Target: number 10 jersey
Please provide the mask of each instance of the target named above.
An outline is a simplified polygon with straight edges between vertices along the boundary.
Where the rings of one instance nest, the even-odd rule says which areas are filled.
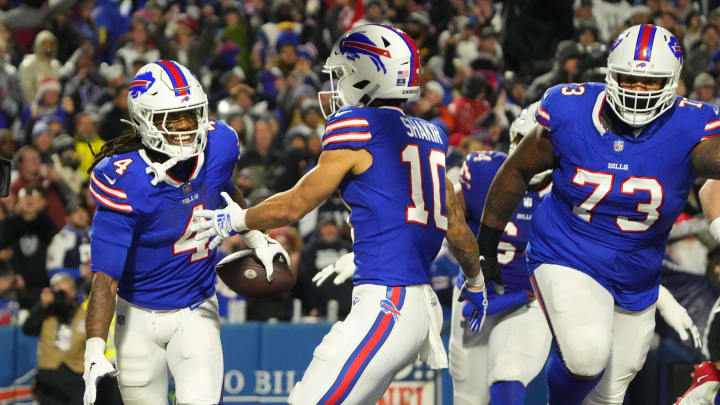
[[[629,310],[642,310],[657,300],[661,263],[670,229],[684,206],[695,177],[691,166],[690,153],[696,145],[720,132],[720,118],[712,105],[678,97],[672,108],[638,131],[636,136],[620,136],[605,128],[599,118],[603,108],[610,108],[605,102],[605,86],[596,82],[579,85],[557,85],[546,92],[536,112],[536,120],[549,131],[554,153],[560,165],[553,171],[553,189],[538,207],[532,222],[527,255],[530,273],[542,263],[558,264],[579,270],[591,276],[611,293],[619,306]]]

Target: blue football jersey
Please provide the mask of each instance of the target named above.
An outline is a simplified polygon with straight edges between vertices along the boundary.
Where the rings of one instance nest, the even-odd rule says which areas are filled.
[[[430,265],[439,250],[447,229],[445,197],[445,159],[448,143],[447,137],[437,126],[421,119],[407,117],[397,108],[348,107],[340,110],[328,119],[322,141],[324,151],[338,149],[363,149],[372,155],[372,166],[360,175],[347,175],[340,185],[341,196],[351,209],[349,220],[353,228],[354,237],[353,246],[356,268],[353,279],[355,284],[366,283],[393,286],[416,285],[430,282]]]
[[[505,292],[512,293],[528,290],[533,291],[528,276],[525,252],[533,213],[539,205],[543,196],[547,194],[550,189],[550,185],[539,192],[531,192],[526,194],[521,204],[508,222],[498,247],[498,262],[501,268]],[[505,153],[494,151],[490,152],[475,152],[468,155],[463,163],[460,179],[463,196],[467,210],[467,224],[475,235],[479,231],[485,200],[491,184],[498,170],[507,157]]]
[[[660,275],[659,271],[670,229],[683,208],[695,177],[691,166],[690,151],[700,142],[720,132],[720,121],[714,108],[708,104],[677,97],[674,106],[645,127],[634,137],[617,135],[604,127],[599,117],[605,105],[605,85],[597,83],[557,85],[546,92],[536,112],[536,120],[549,130],[554,153],[560,165],[553,171],[553,188],[549,196],[543,200],[532,221],[528,258],[530,272],[541,263],[559,264],[585,272],[602,284],[614,297],[618,305],[629,310],[642,310],[656,301]]]
[[[93,223],[91,241],[92,270],[103,272],[118,280],[118,295],[131,303],[146,308],[162,310],[183,308],[202,301],[214,294],[216,276],[214,269],[216,249],[208,250],[208,243],[194,241],[195,233],[189,231],[193,211],[199,209],[217,209],[225,206],[219,193],[225,191],[232,195],[234,188],[231,177],[240,152],[237,136],[233,130],[223,123],[212,120],[204,153],[198,156],[190,180],[186,183],[171,178],[154,186],[150,183],[153,175],[146,173],[149,160],[144,150],[134,151],[106,158],[95,167],[91,176],[90,192],[98,204]],[[98,247],[118,245],[128,249],[123,270],[119,273],[95,258],[112,254]]]

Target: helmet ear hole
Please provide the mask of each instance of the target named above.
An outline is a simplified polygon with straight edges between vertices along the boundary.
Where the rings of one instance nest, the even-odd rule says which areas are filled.
[[[352,86],[354,87],[360,90],[361,90],[367,86],[370,82],[367,80],[363,80],[358,82],[357,82]]]

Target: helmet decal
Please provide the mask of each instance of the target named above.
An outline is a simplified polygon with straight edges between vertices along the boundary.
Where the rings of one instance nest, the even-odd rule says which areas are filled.
[[[621,43],[627,36],[627,33],[622,33],[615,39],[611,45],[609,52],[612,53]]]
[[[136,98],[142,94],[148,91],[150,87],[155,83],[155,79],[150,70],[146,72],[138,75],[130,82],[128,90],[129,94],[132,98]]]
[[[647,61],[651,59],[652,46],[654,41],[654,37],[656,32],[656,26],[647,24],[645,24],[640,27],[640,31],[637,40],[635,50],[634,60]]]
[[[408,86],[418,86],[419,84],[420,63],[419,59],[419,52],[415,41],[411,38],[404,32],[394,27],[384,26],[391,29],[397,33],[409,47],[411,55],[410,65],[411,65],[410,77],[408,81]]]
[[[162,67],[168,75],[173,85],[175,92],[175,96],[185,96],[190,94],[189,84],[185,77],[183,73],[172,61],[164,60],[160,60],[155,63]]]
[[[673,36],[671,36],[668,45],[670,47],[671,51],[682,65],[683,62],[683,55],[681,46],[679,44],[677,39]]]
[[[377,47],[367,36],[359,32],[354,32],[341,40],[339,46],[340,51],[350,60],[354,60],[358,58],[360,54],[364,54],[370,57],[376,66],[378,73],[382,67],[383,73],[387,73],[386,68],[380,57],[381,56],[391,58],[390,52],[388,50]]]

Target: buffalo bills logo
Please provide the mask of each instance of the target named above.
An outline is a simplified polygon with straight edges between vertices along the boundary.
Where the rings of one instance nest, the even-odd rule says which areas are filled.
[[[674,36],[671,36],[668,45],[671,51],[681,64],[683,61],[683,56],[682,49],[677,40]]]
[[[637,63],[635,67],[638,68],[646,67],[647,66],[647,62],[640,62],[638,63]]]
[[[137,75],[132,81],[129,85],[128,89],[129,93],[132,98],[136,98],[140,95],[146,93],[155,81],[151,71],[147,71],[147,72]]]
[[[611,45],[610,49],[610,53],[612,53],[621,43],[624,39],[625,39],[626,35],[620,35],[615,39]]]
[[[398,316],[400,316],[400,312],[392,302],[388,299],[383,299],[380,304],[381,308],[381,311],[392,316],[395,321],[397,321]]]
[[[355,32],[347,36],[340,41],[339,48],[340,52],[344,54],[348,59],[353,60],[359,59],[359,54],[367,55],[372,60],[376,67],[378,72],[382,69],[383,73],[387,73],[385,66],[380,57],[381,56],[389,58],[391,57],[390,52],[388,50],[377,47],[367,36],[359,32]]]

